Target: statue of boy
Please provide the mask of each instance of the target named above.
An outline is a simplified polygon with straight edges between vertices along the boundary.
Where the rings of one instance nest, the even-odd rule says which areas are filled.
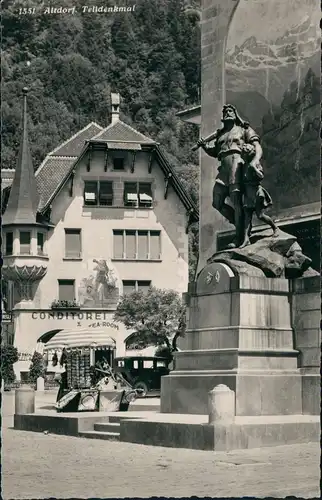
[[[215,134],[213,146],[208,145],[206,140],[201,138],[196,145],[202,147],[207,154],[218,159],[220,163],[213,190],[213,207],[219,211],[230,223],[235,225],[236,229],[235,241],[229,247],[238,247],[244,243],[245,237],[244,211],[243,208],[243,169],[245,162],[242,156],[244,144],[249,144],[253,146],[254,154],[250,162],[250,167],[256,165],[260,162],[262,155],[262,150],[258,134],[250,127],[248,123],[242,120],[236,109],[233,105],[228,104],[223,107],[222,119],[223,127],[217,130]],[[233,207],[226,203],[226,197],[229,197]]]
[[[252,222],[254,211],[256,214],[257,218],[270,226],[273,230],[273,237],[277,236],[278,228],[272,218],[265,213],[265,209],[271,205],[272,205],[272,199],[268,192],[260,185],[264,177],[263,168],[259,161],[254,161],[254,159],[256,152],[253,144],[244,144],[242,151],[242,157],[245,162],[244,166],[243,185],[243,202],[245,217],[245,227],[244,240],[239,248],[242,248],[250,244],[250,237],[252,229]]]

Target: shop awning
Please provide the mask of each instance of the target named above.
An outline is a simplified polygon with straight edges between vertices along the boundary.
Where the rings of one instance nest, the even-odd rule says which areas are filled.
[[[116,344],[115,340],[111,336],[111,334],[115,334],[115,329],[113,330],[109,328],[104,329],[86,328],[79,328],[77,329],[70,329],[62,330],[59,332],[45,344],[44,349],[46,351],[63,349],[64,348],[68,349],[86,347],[91,347],[95,349],[110,348],[115,348]]]

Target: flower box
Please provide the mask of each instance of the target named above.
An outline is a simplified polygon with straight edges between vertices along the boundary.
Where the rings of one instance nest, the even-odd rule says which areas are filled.
[[[54,300],[51,305],[51,309],[58,310],[64,309],[73,310],[80,310],[80,306],[75,302],[77,301],[58,300]]]

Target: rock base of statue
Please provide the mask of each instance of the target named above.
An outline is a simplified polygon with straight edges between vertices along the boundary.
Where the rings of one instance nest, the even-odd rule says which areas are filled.
[[[182,351],[175,354],[175,369],[167,376],[162,377],[161,398],[161,413],[208,414],[208,393],[219,384],[224,384],[235,392],[235,416],[296,415],[303,414],[314,415],[320,414],[320,378],[319,374],[320,350],[320,320],[319,275],[290,280],[285,278],[287,254],[296,241],[283,232],[281,237],[273,242],[266,236],[248,247],[216,254],[201,272],[186,294],[188,309],[188,327],[185,338],[179,343]],[[302,265],[302,274],[308,270],[309,259],[305,258]],[[274,273],[280,276],[274,279],[268,278],[266,273]],[[241,254],[247,261],[234,259]],[[258,254],[254,253],[255,244],[259,249]],[[257,266],[251,265],[250,261],[256,260]],[[259,259],[266,262],[259,267]]]
[[[243,248],[228,249],[215,254],[206,262],[209,264],[213,262],[222,262],[227,264],[239,274],[258,275],[274,278],[283,278],[292,279],[315,275],[319,274],[309,266],[313,263],[310,258],[304,255],[296,237],[284,232],[279,229],[276,234],[272,237],[272,230],[268,229],[254,232],[250,238],[251,244]]]

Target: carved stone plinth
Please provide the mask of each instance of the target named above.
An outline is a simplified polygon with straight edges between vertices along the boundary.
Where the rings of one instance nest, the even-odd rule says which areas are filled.
[[[47,258],[40,258],[36,256],[30,256],[26,257],[19,256],[15,257],[8,257],[4,259],[2,270],[3,279],[16,283],[18,291],[19,301],[26,305],[25,302],[29,303],[29,307],[31,306],[31,302],[33,299],[33,283],[41,280],[45,275],[47,271]],[[21,307],[16,304],[16,308]]]
[[[254,268],[253,275],[238,274],[225,264],[214,262],[205,267],[188,294],[188,328],[185,339],[180,343],[181,352],[176,353],[175,362],[175,370],[168,376],[162,377],[161,398],[161,412],[174,413],[207,414],[208,392],[221,383],[227,386],[236,393],[236,416],[282,415],[301,414],[303,408],[302,379],[299,367],[300,357],[294,343],[292,304],[292,293],[289,280],[282,278],[269,279],[259,270]]]

